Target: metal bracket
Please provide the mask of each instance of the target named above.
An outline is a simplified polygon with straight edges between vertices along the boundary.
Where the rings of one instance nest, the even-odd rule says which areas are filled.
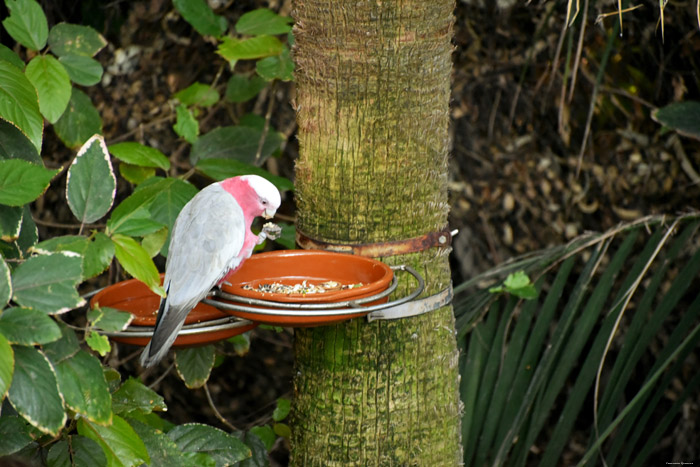
[[[452,301],[453,295],[453,288],[451,283],[449,286],[436,294],[417,300],[411,301],[380,310],[372,312],[367,315],[367,321],[370,322],[377,320],[389,320],[410,317],[420,315],[440,308],[447,305]]]

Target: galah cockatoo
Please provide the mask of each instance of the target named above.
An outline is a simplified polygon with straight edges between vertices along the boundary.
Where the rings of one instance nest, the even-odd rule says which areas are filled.
[[[260,216],[271,218],[281,204],[280,193],[272,183],[255,174],[230,178],[208,186],[195,195],[182,209],[173,226],[166,264],[163,287],[167,295],[161,300],[153,336],[141,356],[141,366],[149,367],[161,360],[167,353],[183,325],[187,315],[209,292],[214,286],[222,283],[250,256],[255,246],[277,233],[274,224],[266,225],[258,236],[249,230],[255,217]]]

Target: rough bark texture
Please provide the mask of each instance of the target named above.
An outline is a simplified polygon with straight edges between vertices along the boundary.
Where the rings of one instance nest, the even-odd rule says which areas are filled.
[[[343,244],[400,240],[442,229],[447,221],[447,172],[449,107],[453,19],[453,0],[369,1],[296,0],[295,7],[296,100],[300,154],[297,170],[298,229],[312,238]],[[449,306],[423,316],[389,322],[371,323],[358,319],[335,326],[297,330],[295,344],[296,371],[293,416],[292,463],[296,465],[448,465],[460,463],[458,374],[452,310]],[[426,296],[448,287],[450,275],[446,249],[435,249],[385,260],[393,264],[403,263],[415,266],[427,280]],[[414,282],[403,280],[397,295],[405,294]]]

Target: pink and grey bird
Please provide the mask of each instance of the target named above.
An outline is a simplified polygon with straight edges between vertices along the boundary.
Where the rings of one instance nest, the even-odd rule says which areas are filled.
[[[141,357],[141,363],[145,368],[154,365],[167,354],[191,309],[208,294],[211,288],[225,281],[251,254],[255,246],[263,242],[272,232],[266,228],[258,235],[253,234],[250,229],[253,219],[259,216],[270,218],[274,215],[281,202],[279,191],[266,179],[254,174],[230,178],[208,186],[195,195],[182,209],[173,226],[166,264],[163,286],[167,295],[161,301],[153,336]]]

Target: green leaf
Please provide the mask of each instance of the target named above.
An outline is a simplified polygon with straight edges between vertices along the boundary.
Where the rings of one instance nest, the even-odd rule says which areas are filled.
[[[111,237],[115,245],[115,255],[118,260],[127,273],[143,282],[155,293],[164,297],[164,292],[160,284],[160,276],[158,271],[147,251],[137,242],[131,237],[120,234],[115,234]]]
[[[162,152],[155,148],[143,145],[136,142],[123,142],[108,146],[109,152],[115,157],[123,162],[133,165],[144,167],[158,168],[166,171],[170,169],[170,163],[168,159]]]
[[[31,257],[18,266],[13,275],[14,300],[20,305],[29,308],[34,308],[50,314],[55,313],[62,313],[83,305],[85,301],[77,294],[76,287],[82,278],[82,258],[78,255],[71,252],[60,252],[52,254]]]
[[[17,67],[18,69],[23,70],[25,66],[24,62],[13,50],[2,44],[0,44],[0,59],[8,62]]]
[[[200,160],[213,158],[224,159],[233,159],[250,164],[255,164],[259,143],[263,135],[263,130],[255,128],[242,126],[228,126],[215,129],[202,136],[193,144],[190,156],[191,163],[196,166]],[[275,151],[279,149],[281,144],[284,140],[280,134],[274,131],[269,131],[262,146],[259,160],[256,162],[261,163]]]
[[[169,237],[177,217],[182,209],[197,193],[197,189],[191,184],[179,179],[172,179],[170,183],[161,190],[154,200],[153,204],[150,208],[152,219],[167,226],[167,238],[161,250],[161,254],[167,257],[167,249],[169,245]]]
[[[30,345],[43,344],[56,341],[61,337],[61,333],[60,329],[54,320],[44,313],[40,311],[31,309],[16,307],[12,307],[4,310],[0,315],[0,333],[4,335],[11,344]]]
[[[291,431],[290,427],[286,424],[282,423],[275,423],[273,426],[273,430],[275,434],[279,436],[287,439],[291,437]]]
[[[0,160],[0,203],[10,206],[21,206],[35,200],[44,193],[48,187],[51,180],[60,170],[50,170],[38,165],[19,159]]]
[[[106,465],[107,459],[101,446],[96,442],[91,439],[78,435],[67,436],[66,440],[62,440],[53,445],[50,449],[46,460],[48,467],[90,467]]]
[[[27,161],[43,167],[43,161],[39,155],[36,148],[23,132],[12,124],[6,121],[0,119],[0,140],[3,142],[0,145],[0,160],[9,159],[19,159]]]
[[[92,58],[80,55],[69,54],[59,57],[59,61],[65,68],[71,81],[82,86],[91,86],[100,82],[103,75],[103,68],[100,62]]]
[[[242,15],[234,27],[239,34],[256,35],[266,34],[269,35],[286,34],[292,30],[293,18],[281,16],[269,9],[265,8],[260,8],[249,12]]]
[[[19,237],[16,241],[16,244],[22,252],[22,257],[26,256],[27,251],[36,244],[38,240],[38,229],[33,219],[29,205],[28,204],[23,207],[23,212],[22,221],[20,227],[20,233]]]
[[[250,332],[244,332],[246,333],[239,334],[227,340],[232,343],[234,348],[234,352],[239,356],[244,356],[249,352],[250,348]]]
[[[231,102],[245,102],[256,96],[261,90],[267,86],[267,81],[260,76],[254,75],[248,78],[242,75],[234,74],[228,81],[225,93],[225,98]]]
[[[6,242],[12,242],[18,239],[20,232],[24,213],[24,209],[21,207],[12,207],[0,204],[0,239]]]
[[[178,11],[187,22],[194,27],[196,31],[203,35],[219,36],[225,32],[228,25],[226,20],[223,16],[216,15],[204,0],[174,0],[173,4]]]
[[[101,232],[96,232],[92,238],[88,243],[87,248],[83,255],[83,278],[85,279],[97,276],[108,268],[111,263],[115,253],[115,249],[114,244],[108,236]]]
[[[13,39],[29,49],[37,51],[43,49],[46,43],[48,34],[48,23],[45,15],[40,5],[35,0],[5,0],[5,4],[10,12],[10,16],[3,21],[3,25]]]
[[[114,255],[114,245],[110,239],[104,234],[100,232],[95,232],[91,237],[77,236],[66,236],[54,237],[39,243],[30,249],[33,252],[43,254],[62,251],[68,251],[76,253],[82,256],[82,263],[83,279],[85,279],[96,276],[102,272],[108,267],[112,260]]]
[[[12,286],[10,272],[9,268],[3,257],[0,257],[0,309],[3,309],[7,304],[12,296]]]
[[[145,235],[141,243],[142,247],[147,251],[151,258],[155,257],[164,247],[169,235],[169,231],[165,226],[163,228],[155,232]]]
[[[34,439],[31,435],[31,428],[24,419],[14,416],[9,416],[5,415],[0,418],[0,457],[13,454],[29,445]]]
[[[267,452],[272,449],[277,438],[277,436],[269,425],[264,425],[262,426],[256,426],[251,428],[249,432],[255,435],[261,440]],[[245,443],[249,445],[251,443]]]
[[[130,313],[108,307],[99,307],[88,310],[87,318],[91,325],[99,328],[103,331],[110,332],[117,332],[126,329],[133,319],[133,315]]]
[[[258,61],[256,64],[256,73],[266,80],[271,80],[278,79],[282,81],[292,81],[294,78],[294,63],[290,55],[289,49],[285,47],[281,54],[277,56],[268,57]]]
[[[68,171],[66,185],[66,197],[71,211],[82,224],[94,222],[104,216],[112,206],[116,192],[116,182],[109,154],[104,139],[101,135],[95,134],[79,150]]]
[[[173,97],[179,100],[183,105],[190,106],[209,107],[218,102],[220,96],[214,88],[210,86],[199,82],[195,82],[186,88],[176,93]]]
[[[0,400],[3,400],[7,394],[11,384],[14,371],[14,353],[12,347],[7,339],[4,335],[0,334]]]
[[[139,235],[144,235],[159,230],[163,225],[157,222],[151,220],[151,215],[149,209],[162,190],[170,186],[173,179],[154,178],[152,182],[143,184],[113,210],[107,224],[107,234],[117,233]],[[150,228],[144,230],[144,226]],[[140,233],[134,233],[135,229]]]
[[[80,351],[80,344],[74,330],[70,328],[65,324],[59,321],[58,325],[61,332],[61,337],[57,340],[43,345],[42,348],[44,353],[54,366],[63,360],[71,357]]]
[[[69,75],[63,65],[54,57],[50,55],[38,55],[30,61],[25,70],[25,74],[37,91],[39,99],[39,107],[42,114],[49,122],[54,123],[57,121],[66,109],[71,96],[72,89]]]
[[[277,401],[277,405],[272,415],[273,420],[277,422],[284,420],[288,415],[290,411],[291,407],[291,403],[289,399],[283,398],[279,398]]]
[[[176,444],[163,432],[141,421],[129,418],[128,422],[134,430],[143,441],[147,449],[151,461],[151,465],[156,466],[188,466],[188,463],[183,454],[178,448]]]
[[[199,124],[191,110],[187,108],[184,104],[179,104],[176,108],[176,122],[173,126],[174,131],[181,137],[190,143],[194,143],[196,141],[199,134]]]
[[[9,391],[8,399],[17,412],[36,428],[45,433],[56,435],[62,428],[66,421],[66,416],[63,406],[63,401],[59,392],[55,373],[48,360],[42,352],[33,347],[21,346],[13,346],[15,357],[15,369],[12,384]]]
[[[73,88],[71,97],[67,109],[55,124],[54,129],[59,137],[67,147],[74,148],[80,146],[94,135],[102,133],[102,121],[98,112],[87,95],[77,88]]]
[[[536,298],[538,294],[535,286],[531,283],[529,278],[524,271],[517,271],[517,272],[509,274],[501,286],[493,287],[488,290],[492,293],[506,292],[525,299],[531,299]]]
[[[154,177],[156,173],[155,169],[151,167],[143,167],[122,162],[119,165],[119,172],[124,179],[134,185],[137,185],[142,183],[150,178]]]
[[[164,400],[160,395],[136,379],[129,377],[112,396],[112,405],[114,413],[125,416],[129,415],[133,412],[138,412],[146,414],[156,411],[163,411],[167,410]]]
[[[175,353],[175,361],[178,374],[188,388],[192,389],[203,386],[207,381],[214,365],[215,357],[215,348],[211,345],[206,346],[177,349]]]
[[[244,39],[239,39],[228,36],[223,38],[216,52],[229,62],[246,59],[257,59],[281,54],[284,48],[282,43],[277,37],[266,35],[262,35]]]
[[[98,333],[94,331],[91,331],[86,335],[85,340],[86,344],[93,350],[103,357],[108,354],[111,350],[111,346],[107,337]]]
[[[255,174],[265,178],[272,183],[281,191],[293,190],[295,185],[287,178],[274,175],[267,171],[259,167],[244,163],[234,159],[207,158],[199,160],[194,168],[209,177],[217,181],[236,176],[250,174]]]
[[[9,122],[18,128],[32,143],[36,149],[37,153],[41,152],[43,127],[43,119],[39,109],[39,104],[37,92],[27,77],[16,67],[8,62],[0,61],[0,74],[3,78],[0,82],[0,118]]]
[[[181,451],[186,453],[190,452],[205,453],[209,455],[216,460],[217,465],[230,465],[243,460],[251,456],[251,451],[243,442],[219,429],[209,426],[201,424],[185,424],[177,426],[168,432],[168,436],[173,440]]]
[[[55,367],[60,390],[63,395],[67,407],[91,421],[102,424],[110,424],[112,419],[111,396],[102,369],[102,365],[98,359],[88,352],[81,350],[73,356],[60,362]]]
[[[700,102],[694,101],[685,101],[683,102],[675,102],[664,107],[654,110],[651,115],[653,120],[682,134],[696,139],[700,139]]]
[[[108,426],[103,426],[92,423],[83,418],[78,419],[77,429],[79,434],[95,441],[101,446],[107,458],[107,466],[124,466],[129,467],[141,465],[142,463],[150,464],[150,458],[142,440],[124,419],[114,414],[112,424]]]
[[[80,25],[65,23],[59,23],[52,27],[48,36],[48,43],[53,53],[60,57],[70,55],[74,55],[88,57],[93,57],[108,44],[105,38],[93,28],[89,26]]]

